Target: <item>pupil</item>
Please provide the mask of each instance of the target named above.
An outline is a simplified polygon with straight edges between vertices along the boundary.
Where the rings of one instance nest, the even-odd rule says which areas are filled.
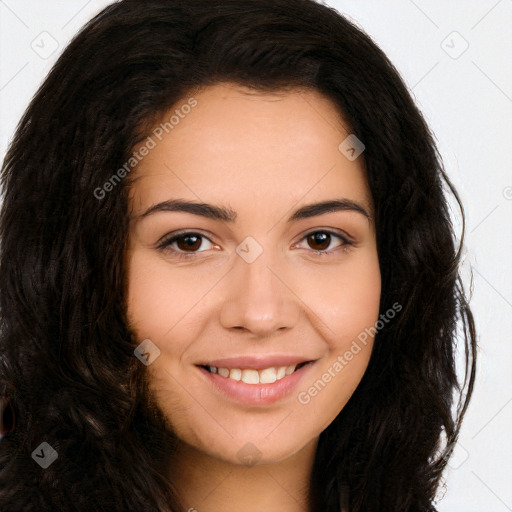
[[[198,249],[200,246],[200,237],[193,235],[185,235],[187,236],[183,236],[178,239],[178,245],[181,250],[194,249]],[[181,241],[186,241],[184,244],[179,242]],[[191,241],[192,239],[192,243],[188,243]]]
[[[330,242],[330,235],[326,233],[314,233],[309,236],[310,241],[314,242],[312,243],[314,244],[318,244],[322,246],[320,248],[316,247],[311,247],[316,250],[320,250],[324,249],[328,247]]]

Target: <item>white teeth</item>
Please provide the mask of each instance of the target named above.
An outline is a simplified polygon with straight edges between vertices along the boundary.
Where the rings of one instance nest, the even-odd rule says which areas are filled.
[[[214,366],[207,366],[208,370],[212,373],[218,373],[220,376],[232,379],[236,381],[241,381],[247,384],[262,384],[273,383],[293,373],[298,365],[289,365],[291,366],[271,367],[259,371],[252,369],[238,369],[218,368]]]
[[[222,376],[223,377],[229,377],[230,371],[229,369],[225,368],[218,368],[218,374]]]
[[[262,370],[259,376],[260,383],[272,383],[276,381],[277,374],[276,373],[276,369],[274,368],[269,368]]]
[[[246,369],[242,371],[241,379],[244,383],[251,384],[257,384],[260,382],[259,375],[257,370],[247,369]]]
[[[231,369],[229,373],[229,378],[238,381],[240,381],[242,376],[242,371],[239,369]]]

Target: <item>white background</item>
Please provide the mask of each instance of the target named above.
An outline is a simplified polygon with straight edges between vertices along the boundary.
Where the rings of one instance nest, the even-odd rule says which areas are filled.
[[[480,347],[479,373],[476,391],[462,430],[459,446],[446,474],[447,490],[438,505],[440,512],[512,512],[512,258],[512,0],[453,1],[387,0],[332,0],[325,3],[345,14],[370,35],[390,58],[402,75],[435,134],[449,175],[460,193],[467,214],[466,275],[472,269],[474,277],[473,309],[476,316]],[[0,0],[0,156],[2,160],[19,118],[48,71],[70,39],[85,22],[111,1],[100,0]]]

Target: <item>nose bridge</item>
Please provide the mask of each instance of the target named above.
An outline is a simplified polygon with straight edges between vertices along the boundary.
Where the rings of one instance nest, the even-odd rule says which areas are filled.
[[[293,300],[293,294],[286,285],[286,277],[279,275],[283,266],[279,260],[279,255],[274,247],[265,246],[253,237],[247,237],[237,248],[237,254],[232,272],[230,272],[228,298],[223,305],[221,316],[221,321],[226,328],[243,328],[259,336],[267,336],[276,331],[291,327],[297,321],[298,311],[297,306]]]

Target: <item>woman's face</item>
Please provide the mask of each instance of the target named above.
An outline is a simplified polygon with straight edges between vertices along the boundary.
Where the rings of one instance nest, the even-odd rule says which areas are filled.
[[[256,93],[227,84],[212,86],[176,105],[144,143],[149,150],[133,172],[138,178],[131,190],[132,215],[128,255],[128,317],[139,343],[149,338],[144,345],[150,386],[158,404],[178,438],[202,453],[234,463],[271,463],[286,458],[315,440],[342,410],[364,374],[374,341],[365,331],[379,320],[380,275],[370,193],[365,178],[362,158],[340,145],[349,134],[333,103],[316,91],[275,94]],[[314,361],[293,371],[295,363]],[[204,368],[207,364],[218,368],[214,374]]]

